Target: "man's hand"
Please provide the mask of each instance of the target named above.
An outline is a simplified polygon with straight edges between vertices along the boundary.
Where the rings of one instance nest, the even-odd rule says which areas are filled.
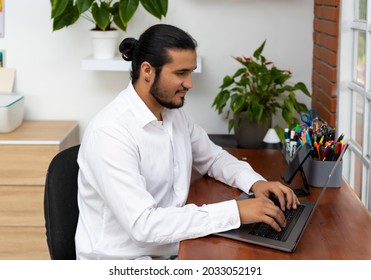
[[[278,231],[281,231],[281,227],[285,227],[286,223],[283,211],[287,208],[292,208],[296,209],[300,202],[292,190],[279,182],[272,182],[258,181],[252,186],[251,191],[255,193],[255,198],[240,200],[237,203],[240,215],[241,223],[246,224],[258,222],[263,222],[269,225]],[[276,196],[280,204],[281,209],[275,205],[273,201],[268,198],[272,194]]]
[[[279,201],[282,211],[285,211],[286,207],[288,209],[294,208],[295,210],[300,203],[298,199],[293,190],[279,182],[274,182],[256,181],[251,188],[251,190],[257,198],[262,197],[270,198],[269,197],[272,193],[276,196]]]

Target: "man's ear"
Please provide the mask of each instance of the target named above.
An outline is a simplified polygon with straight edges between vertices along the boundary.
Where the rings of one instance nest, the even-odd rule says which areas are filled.
[[[150,82],[151,81],[153,76],[154,76],[154,69],[151,65],[151,64],[146,61],[144,61],[141,65],[141,76],[146,82]]]

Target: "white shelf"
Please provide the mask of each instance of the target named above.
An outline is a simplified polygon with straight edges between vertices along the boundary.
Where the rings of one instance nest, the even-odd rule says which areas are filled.
[[[91,55],[82,60],[82,69],[85,70],[107,71],[130,71],[131,63],[132,62],[125,61],[122,57],[118,55],[116,56],[112,59],[96,59]]]
[[[119,55],[116,56],[112,59],[96,59],[91,55],[82,60],[82,61],[81,65],[83,70],[104,71],[130,71],[131,67],[131,62],[126,61]],[[201,57],[197,57],[197,69],[193,72],[196,73],[201,73],[202,65],[201,63],[202,61]]]

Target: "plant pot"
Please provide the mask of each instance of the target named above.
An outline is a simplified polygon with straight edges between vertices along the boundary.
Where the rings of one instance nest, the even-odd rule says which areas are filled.
[[[119,33],[118,30],[107,30],[105,31],[91,30],[90,33],[92,39],[93,49],[93,57],[96,59],[111,59],[115,56],[117,48],[118,37]]]
[[[235,124],[234,131],[234,135],[238,146],[242,148],[249,148],[254,149],[263,147],[263,139],[270,127],[270,122],[267,124],[259,124],[254,120],[250,123],[243,115],[241,121],[239,128],[238,125],[239,115],[235,115],[234,118]]]

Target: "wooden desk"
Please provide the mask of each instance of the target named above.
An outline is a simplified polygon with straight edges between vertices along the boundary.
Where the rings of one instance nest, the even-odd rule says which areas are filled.
[[[335,259],[371,259],[371,215],[348,185],[343,181],[341,188],[327,188],[304,234],[294,253],[288,253],[262,247],[211,235],[206,237],[180,242],[179,259],[269,259],[310,259],[316,260]],[[277,150],[247,150],[231,148],[227,150],[241,159],[245,157],[255,170],[270,180],[279,180],[286,169],[287,165],[281,152]],[[193,181],[188,201],[199,205],[218,202],[234,198],[239,195],[240,191],[229,187],[208,177],[204,177]],[[317,188],[311,188],[311,196],[302,199],[315,201],[321,189]],[[300,187],[300,180],[296,177],[291,187]]]

